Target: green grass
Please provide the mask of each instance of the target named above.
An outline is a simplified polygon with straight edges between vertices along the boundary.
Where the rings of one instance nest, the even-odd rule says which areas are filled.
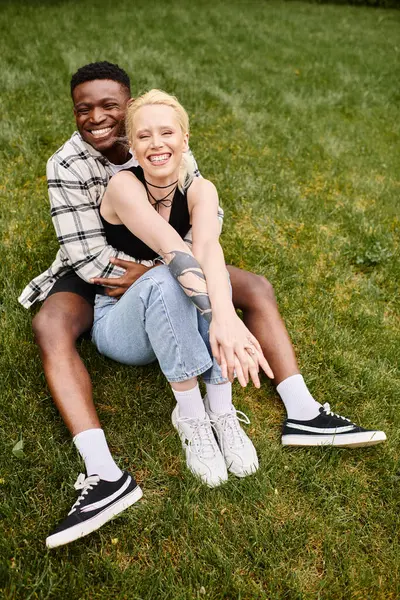
[[[0,140],[1,330],[0,475],[0,595],[6,599],[242,599],[396,600],[400,597],[399,498],[400,415],[399,336],[399,119],[398,102],[399,15],[396,11],[291,2],[125,2],[71,2],[2,2],[0,25],[0,63],[2,78]],[[259,452],[262,467],[256,476],[211,491],[199,485],[185,469],[178,439],[169,423],[173,401],[167,385],[154,368],[128,368],[101,358],[89,342],[82,342],[81,352],[93,378],[97,407],[118,464],[134,470],[145,492],[141,503],[84,540],[52,552],[45,551],[44,538],[73,502],[73,481],[80,468],[76,452],[48,393],[31,330],[31,316],[15,300],[30,278],[48,267],[58,247],[49,217],[44,162],[74,130],[68,87],[71,72],[88,61],[106,59],[120,63],[132,74],[135,94],[155,86],[177,94],[189,111],[192,125],[192,147],[204,174],[216,182],[226,214],[223,242],[228,262],[266,275],[273,283],[305,377],[316,397],[367,426],[381,426],[388,434],[387,444],[366,450],[283,450],[278,439],[284,410],[268,382],[260,391],[234,389],[236,404],[251,417],[251,433]],[[24,457],[16,458],[11,449],[22,436]]]

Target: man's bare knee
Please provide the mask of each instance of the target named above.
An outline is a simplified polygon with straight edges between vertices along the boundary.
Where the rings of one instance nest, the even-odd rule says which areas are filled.
[[[34,317],[32,321],[32,328],[34,336],[35,341],[40,347],[42,338],[46,338],[46,326],[47,318],[43,313],[41,309]]]
[[[45,302],[37,315],[33,319],[32,326],[36,342],[43,351],[55,346],[74,344],[81,334],[90,328],[92,323],[93,313],[91,306],[85,300],[74,294],[63,294],[59,293],[52,296]]]
[[[262,276],[256,275],[257,279],[255,285],[256,293],[264,299],[268,299],[272,302],[276,303],[275,293],[273,286],[269,280]]]
[[[258,306],[265,305],[265,302],[276,304],[274,289],[271,283],[263,276],[251,273],[249,278],[246,292],[247,298],[247,303],[254,308]]]
[[[57,347],[61,344],[74,344],[80,335],[72,326],[72,319],[65,314],[58,314],[51,311],[46,311],[43,307],[40,312],[33,318],[32,327],[35,341],[40,348],[44,351]]]
[[[272,285],[265,277],[227,265],[228,271],[229,272],[232,286],[233,300],[235,307],[244,311],[251,310],[263,310],[268,306],[276,305],[274,290]]]

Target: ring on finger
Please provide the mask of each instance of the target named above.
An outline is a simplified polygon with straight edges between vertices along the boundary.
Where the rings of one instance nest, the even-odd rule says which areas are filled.
[[[252,355],[256,354],[255,353],[255,351],[254,347],[250,346],[252,347],[245,347],[246,352],[247,351]]]

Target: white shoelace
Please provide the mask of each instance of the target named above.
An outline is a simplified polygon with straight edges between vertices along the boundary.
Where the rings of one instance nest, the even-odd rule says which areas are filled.
[[[97,485],[100,480],[100,476],[94,475],[86,477],[82,472],[78,477],[73,487],[77,490],[84,490],[80,495],[68,514],[68,516],[74,512],[79,506],[81,501],[83,501],[89,490],[93,489],[93,487]]]
[[[208,420],[191,418],[189,417],[180,417],[177,422],[188,423],[193,429],[193,433],[190,439],[188,437],[188,450],[192,453],[203,458],[210,458],[214,457],[217,449],[216,441],[212,430],[213,424]],[[187,437],[185,433],[184,431],[185,437]]]
[[[332,411],[331,411],[329,403],[325,403],[323,406],[324,412],[329,416],[334,416],[341,419],[346,421],[351,422],[350,419],[347,418]]]
[[[218,422],[221,426],[224,436],[226,435],[227,441],[230,448],[235,448],[244,447],[246,440],[245,435],[241,427],[239,422],[242,422],[246,424],[250,424],[250,420],[246,414],[235,409],[234,411],[221,415],[217,420],[213,420],[212,423]]]

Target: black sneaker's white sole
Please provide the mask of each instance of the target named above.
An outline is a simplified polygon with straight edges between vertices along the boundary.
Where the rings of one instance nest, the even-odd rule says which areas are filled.
[[[87,535],[92,532],[98,529],[115,516],[119,514],[139,500],[144,495],[141,489],[138,485],[134,490],[102,511],[92,518],[67,529],[50,536],[46,540],[46,544],[47,548],[54,548],[69,543]]]
[[[316,446],[355,447],[363,447],[375,445],[381,443],[386,440],[386,434],[382,431],[367,431],[365,432],[331,435],[315,435],[287,434],[282,436],[281,440],[283,446],[301,446],[299,447]]]

